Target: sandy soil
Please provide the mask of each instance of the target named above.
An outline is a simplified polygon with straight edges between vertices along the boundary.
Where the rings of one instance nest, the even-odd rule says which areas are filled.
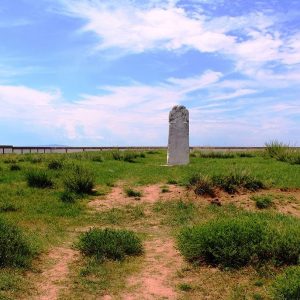
[[[52,249],[45,257],[46,261],[51,265],[43,269],[39,277],[39,280],[37,285],[38,295],[32,299],[41,300],[53,300],[58,299],[59,293],[61,289],[65,288],[66,284],[65,280],[68,276],[69,270],[68,266],[79,256],[78,252],[70,248],[61,247],[57,247]]]

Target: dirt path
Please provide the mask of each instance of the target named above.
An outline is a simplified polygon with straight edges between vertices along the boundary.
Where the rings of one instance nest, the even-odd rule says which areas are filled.
[[[155,238],[144,243],[145,251],[145,261],[142,272],[137,274],[128,279],[128,289],[132,291],[121,298],[125,300],[154,299],[177,299],[177,293],[174,286],[173,280],[177,270],[179,269],[182,263],[182,259],[178,252],[175,250],[173,240],[166,238]]]
[[[66,247],[56,247],[51,250],[47,255],[45,259],[47,263],[51,265],[46,267],[39,276],[39,280],[37,286],[38,295],[32,299],[41,300],[53,300],[58,299],[59,294],[62,289],[66,288],[66,280],[68,276],[69,270],[68,266],[79,256],[78,252],[70,248]]]

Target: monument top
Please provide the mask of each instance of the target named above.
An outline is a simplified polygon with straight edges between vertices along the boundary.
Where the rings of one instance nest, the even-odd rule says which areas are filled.
[[[185,106],[179,105],[175,105],[170,112],[169,116],[169,120],[170,124],[171,122],[173,123],[179,120],[182,122],[189,122],[189,113]]]

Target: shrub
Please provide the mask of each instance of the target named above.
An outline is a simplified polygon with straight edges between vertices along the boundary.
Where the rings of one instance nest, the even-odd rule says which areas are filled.
[[[194,191],[196,195],[208,195],[212,197],[216,196],[215,195],[214,189],[214,185],[210,177],[199,174],[197,178],[193,178],[192,181],[195,181],[194,186]]]
[[[92,161],[97,162],[103,162],[104,160],[103,156],[101,155],[96,155],[92,157]]]
[[[234,158],[235,156],[234,154],[226,152],[216,152],[212,151],[210,152],[199,152],[199,157],[204,158],[214,158],[223,159]]]
[[[10,167],[10,170],[13,171],[17,171],[21,170],[21,167],[20,166],[16,164],[12,164]]]
[[[256,205],[257,208],[261,209],[265,209],[271,207],[273,204],[273,200],[271,196],[267,195],[263,195],[259,196],[254,196],[250,198],[255,201]]]
[[[269,261],[278,265],[283,264],[297,264],[300,253],[300,220],[281,215],[274,215],[258,213],[243,213],[233,217],[223,217],[198,226],[184,228],[178,236],[178,243],[179,249],[186,259],[190,261],[194,261],[205,262],[209,264],[225,267],[239,268],[248,264],[255,264]]]
[[[69,191],[65,191],[61,193],[60,196],[61,201],[65,203],[74,203],[76,200],[76,195],[73,193]]]
[[[50,161],[48,165],[48,169],[54,170],[58,170],[63,168],[63,165],[62,161],[58,160],[54,160]]]
[[[26,175],[27,182],[29,187],[44,188],[50,188],[53,186],[53,182],[49,176],[45,171],[41,170],[30,170]]]
[[[287,300],[300,299],[300,266],[292,266],[294,267],[289,267],[280,275],[278,275],[272,285],[272,292],[275,300]]]
[[[134,190],[130,188],[127,188],[125,191],[126,195],[129,197],[141,197],[142,193],[141,195],[141,192]]]
[[[0,206],[0,212],[14,212],[19,210],[20,209],[13,204],[11,203],[6,203]]]
[[[81,235],[79,240],[78,247],[83,254],[87,256],[93,256],[100,260],[107,259],[118,260],[122,260],[127,255],[138,255],[142,253],[142,244],[140,239],[134,232],[126,230],[104,229],[91,229],[91,230]]]
[[[288,161],[289,159],[289,154],[290,150],[289,145],[287,145],[283,143],[276,140],[272,141],[268,142],[270,143],[265,143],[265,150],[268,156],[269,156],[278,160],[283,161]]]
[[[0,219],[0,267],[23,267],[27,265],[33,253],[28,243],[18,228],[14,226],[7,223]]]
[[[178,286],[178,288],[182,291],[183,291],[187,292],[192,290],[193,289],[191,285],[187,283],[180,283]]]
[[[65,186],[67,191],[72,192],[78,194],[92,194],[95,183],[94,175],[91,171],[84,167],[79,165],[73,165],[70,171],[66,174],[65,178],[64,183]]]
[[[218,186],[228,193],[232,194],[237,193],[238,189],[242,188],[253,191],[259,190],[264,188],[264,184],[259,180],[255,178],[246,172],[246,171],[235,170],[230,173],[231,174],[225,175],[214,176],[213,179],[214,184]]]
[[[124,154],[123,159],[125,162],[129,162],[131,163],[135,162],[135,160],[138,156],[138,154],[136,153],[130,152],[128,152]]]
[[[256,156],[252,153],[246,152],[239,152],[241,153],[236,153],[237,156],[243,158],[251,158]]]
[[[116,152],[112,152],[112,158],[115,160],[122,160],[123,159],[123,155],[118,151],[114,151]]]

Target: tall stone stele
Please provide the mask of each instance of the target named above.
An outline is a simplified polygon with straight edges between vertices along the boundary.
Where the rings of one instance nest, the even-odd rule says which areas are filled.
[[[189,163],[189,113],[187,109],[183,106],[174,106],[169,114],[169,131],[168,148],[167,165],[185,165]]]

